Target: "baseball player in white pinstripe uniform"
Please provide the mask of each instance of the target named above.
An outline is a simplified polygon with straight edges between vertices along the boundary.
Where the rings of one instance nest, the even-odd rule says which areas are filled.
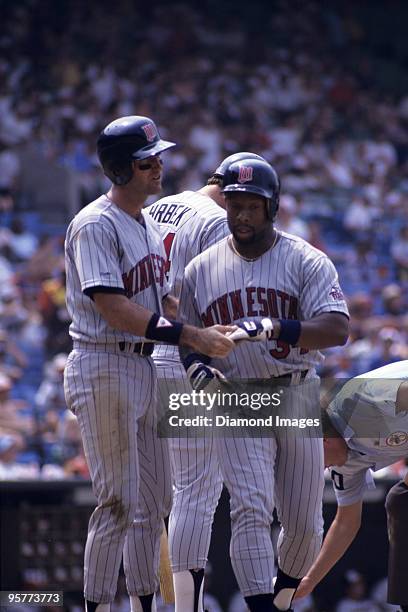
[[[357,534],[361,523],[363,498],[365,491],[374,486],[371,470],[376,471],[408,457],[408,360],[387,365],[354,378],[347,382],[330,403],[323,421],[325,465],[330,466],[331,477],[338,504],[336,517],[329,529],[318,557],[299,586],[299,597],[311,592],[346,551]],[[406,580],[408,561],[408,473],[404,479],[391,488],[386,499],[388,530],[390,541],[388,584],[388,603],[399,604],[404,612],[408,610],[408,586]]]
[[[211,359],[181,349],[184,364],[194,388],[219,371],[228,379],[262,380],[262,385],[286,387],[299,404],[292,407],[301,411],[303,404],[318,404],[315,367],[323,360],[319,349],[345,343],[348,336],[348,312],[338,281],[336,270],[328,257],[298,237],[275,231],[273,224],[279,201],[279,181],[275,171],[266,161],[242,160],[229,165],[223,180],[228,224],[232,234],[198,256],[187,266],[180,295],[179,314],[181,320],[205,327],[220,322],[239,325],[239,329],[232,334],[233,339],[254,340],[242,343],[225,359]],[[232,538],[230,551],[234,572],[250,611],[288,610],[297,587],[319,552],[322,534],[321,500],[324,483],[322,440],[307,432],[297,437],[275,432],[273,437],[217,437],[217,452],[223,478],[231,497]],[[274,506],[276,506],[282,527],[279,543],[278,574],[274,588],[272,583],[274,563],[270,531]],[[184,487],[187,496],[189,483],[185,482]]]
[[[209,549],[213,516],[223,485],[218,462],[215,455],[212,436],[192,439],[176,437],[169,439],[174,481],[174,498],[169,524],[169,549],[173,572],[177,611],[194,612],[194,607],[203,606],[201,601],[195,603],[195,589],[202,593],[201,588]],[[239,152],[224,159],[204,186],[196,192],[187,191],[163,198],[148,207],[147,211],[159,225],[168,258],[168,268],[171,293],[178,298],[185,268],[191,260],[230,233],[226,217],[224,196],[221,191],[223,175],[230,164],[240,159],[254,158],[263,160],[262,156],[247,152]],[[180,360],[177,347],[161,345],[156,347],[153,356],[161,384],[165,385],[167,380],[179,380],[178,386],[188,392],[192,389]],[[185,481],[190,483],[187,496],[183,485]],[[198,537],[196,528],[197,522],[203,526]]]
[[[168,514],[171,501],[171,484],[167,443],[156,437],[155,397],[156,379],[154,364],[150,358],[154,342],[194,345],[223,357],[234,345],[224,334],[232,327],[210,329],[205,337],[200,330],[165,318],[175,311],[176,302],[169,292],[165,274],[166,258],[160,233],[151,218],[142,212],[146,197],[161,190],[162,163],[159,154],[175,144],[161,140],[153,120],[145,117],[131,116],[115,120],[104,129],[98,139],[98,155],[105,173],[113,183],[110,190],[82,210],[69,225],[66,238],[67,304],[72,321],[70,332],[75,346],[68,359],[65,374],[65,392],[68,405],[78,418],[88,464],[98,504],[90,520],[85,553],[85,596],[87,612],[108,612],[115,595],[120,564],[123,559],[132,612],[155,611],[154,594],[158,587],[157,572],[162,518]]]

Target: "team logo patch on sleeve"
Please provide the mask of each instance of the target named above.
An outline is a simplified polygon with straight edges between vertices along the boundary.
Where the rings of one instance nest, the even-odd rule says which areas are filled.
[[[332,300],[344,300],[344,295],[339,285],[337,283],[335,286],[334,284],[330,292],[330,296],[334,299]]]
[[[253,168],[250,166],[240,166],[239,169],[238,179],[237,179],[239,183],[243,183],[252,181],[253,177]]]
[[[408,440],[408,436],[407,432],[399,431],[391,433],[386,439],[386,442],[387,446],[396,447],[394,446],[399,446],[405,444]]]
[[[155,126],[149,123],[144,125],[143,124],[142,128],[145,133],[147,140],[150,142],[154,141],[157,136],[157,132]]]

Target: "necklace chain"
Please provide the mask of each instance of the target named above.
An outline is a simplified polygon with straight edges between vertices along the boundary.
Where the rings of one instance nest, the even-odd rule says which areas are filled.
[[[243,256],[236,248],[234,244],[233,237],[231,236],[229,240],[230,245],[233,252],[238,256],[244,260],[248,262],[252,262],[256,260],[260,257],[260,255],[256,257],[250,258]],[[275,233],[274,240],[270,248],[271,251],[275,246],[278,239],[279,233],[275,229]]]

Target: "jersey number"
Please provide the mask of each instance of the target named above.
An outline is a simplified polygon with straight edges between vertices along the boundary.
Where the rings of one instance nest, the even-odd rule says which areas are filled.
[[[170,254],[173,242],[175,236],[175,232],[171,232],[166,235],[166,236],[163,241],[164,247],[166,254],[167,260],[165,266],[165,273],[167,277],[170,269]]]
[[[291,348],[289,344],[280,340],[276,340],[276,348],[269,351],[272,357],[278,360],[284,359],[289,355]],[[305,349],[301,348],[300,350],[300,354],[303,355],[309,352],[309,349]]]
[[[343,475],[333,470],[331,472],[331,478],[333,482],[334,486],[337,490],[344,490],[344,479]]]
[[[276,348],[269,351],[272,357],[279,360],[280,359],[284,359],[289,355],[290,351],[290,345],[280,340],[276,340]]]

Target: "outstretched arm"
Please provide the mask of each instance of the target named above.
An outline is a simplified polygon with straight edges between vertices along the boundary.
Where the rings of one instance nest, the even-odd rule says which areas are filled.
[[[262,320],[254,319],[245,321],[237,324],[237,328],[229,337],[236,342],[244,340],[256,341],[275,340],[285,342],[293,346],[299,346],[304,349],[321,349],[345,344],[348,338],[349,328],[349,322],[348,317],[341,313],[333,312],[328,312],[316,316],[306,321],[262,318]]]
[[[110,326],[120,331],[129,332],[135,335],[143,336],[158,342],[168,342],[172,344],[184,345],[190,347],[196,351],[207,354],[211,357],[225,357],[234,347],[234,343],[224,334],[233,331],[234,327],[217,325],[210,328],[202,329],[186,324],[181,325],[173,321],[167,321],[167,324],[162,325],[160,320],[155,322],[153,318],[160,319],[158,315],[139,305],[131,302],[126,296],[117,294],[99,292],[94,294],[95,305],[98,311]],[[168,337],[163,335],[173,328],[178,332],[177,338]]]
[[[295,594],[295,599],[306,596],[311,593],[316,586],[343,555],[351,544],[359,530],[361,522],[362,506],[362,500],[347,506],[339,506],[335,518],[328,531],[324,540],[322,548],[316,560],[310,569],[308,573],[302,580]]]
[[[300,332],[296,345],[308,350],[318,349],[322,349],[334,346],[343,345],[347,342],[349,330],[349,322],[348,317],[341,313],[337,312],[323,313],[305,321],[301,321]],[[273,320],[274,327],[273,338],[279,338],[285,340],[282,336],[281,322],[277,320]]]

